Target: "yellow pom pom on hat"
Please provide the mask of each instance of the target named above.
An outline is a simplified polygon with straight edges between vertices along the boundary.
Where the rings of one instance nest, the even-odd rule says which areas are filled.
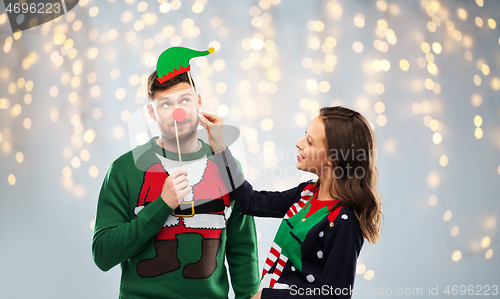
[[[162,52],[162,53],[159,57],[157,63],[157,67],[158,81],[162,83],[171,78],[175,76],[190,71],[190,66],[189,62],[191,58],[205,56],[214,52],[214,48],[210,47],[207,51],[199,51],[183,47],[171,47]]]

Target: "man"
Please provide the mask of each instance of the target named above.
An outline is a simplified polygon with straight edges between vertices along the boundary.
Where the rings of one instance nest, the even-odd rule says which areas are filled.
[[[187,72],[179,73],[160,84],[156,70],[148,79],[149,114],[158,126],[161,136],[152,138],[145,144],[139,146],[123,155],[112,163],[104,180],[99,198],[92,249],[95,263],[104,272],[121,263],[122,273],[120,291],[120,298],[227,298],[229,287],[224,259],[226,257],[236,298],[250,298],[257,290],[259,281],[255,225],[252,217],[242,215],[228,193],[211,158],[213,152],[210,146],[197,137],[198,114],[197,110],[201,105],[201,97],[194,98]],[[185,119],[175,124],[172,111],[181,107],[186,112]],[[180,162],[177,149],[179,145],[181,156]]]

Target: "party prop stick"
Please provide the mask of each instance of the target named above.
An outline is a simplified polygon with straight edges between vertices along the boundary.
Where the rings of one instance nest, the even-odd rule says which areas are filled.
[[[180,165],[181,170],[182,168],[182,164],[180,146],[178,132],[177,126],[177,122],[181,122],[185,119],[186,115],[186,111],[181,108],[178,108],[174,110],[173,114],[174,122],[176,137],[178,152],[179,159]]]
[[[187,72],[190,83],[191,88],[193,95],[194,100],[196,104],[197,109],[197,113],[200,113],[200,109],[196,98],[196,94],[192,80],[190,73],[190,71]]]
[[[179,159],[180,165],[181,170],[182,168],[182,164],[180,148],[178,134],[177,123],[178,122],[174,120],[174,124],[175,128],[176,137],[178,152]]]

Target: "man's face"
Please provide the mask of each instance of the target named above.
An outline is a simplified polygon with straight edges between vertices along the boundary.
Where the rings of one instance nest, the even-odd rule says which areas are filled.
[[[154,92],[153,98],[154,100],[149,103],[148,108],[149,114],[157,123],[159,130],[166,139],[170,140],[176,138],[173,114],[174,110],[181,107],[186,113],[186,117],[182,122],[177,122],[177,126],[180,142],[187,140],[196,134],[198,122],[197,107],[190,84],[182,82],[175,85],[165,90],[158,91]],[[198,96],[196,99],[201,106],[201,98]]]

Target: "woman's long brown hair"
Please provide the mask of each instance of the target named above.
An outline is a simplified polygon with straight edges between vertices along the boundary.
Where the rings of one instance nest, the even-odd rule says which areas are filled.
[[[359,112],[340,106],[322,108],[319,115],[325,126],[325,132],[328,150],[334,176],[329,193],[333,196],[332,189],[336,191],[341,200],[330,209],[330,212],[340,206],[347,206],[353,209],[358,219],[363,236],[371,243],[375,244],[380,237],[380,226],[383,215],[381,209],[382,201],[380,193],[377,189],[378,171],[376,164],[376,148],[375,137],[369,123]],[[321,183],[319,178],[315,186],[320,187]]]

